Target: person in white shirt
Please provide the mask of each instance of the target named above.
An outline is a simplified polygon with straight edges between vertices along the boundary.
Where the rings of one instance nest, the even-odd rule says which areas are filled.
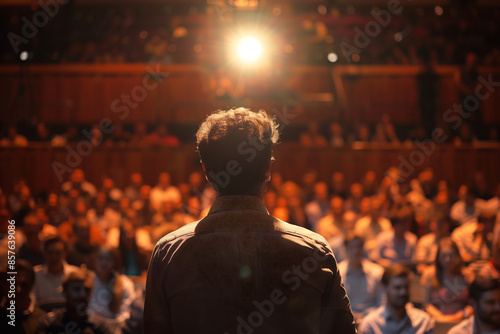
[[[35,285],[33,289],[33,293],[38,306],[47,312],[65,305],[65,299],[61,289],[62,279],[65,275],[78,269],[78,267],[67,264],[66,260],[67,252],[67,244],[59,237],[52,237],[44,242],[43,251],[45,259],[45,264],[34,266],[35,276]]]
[[[102,248],[99,253],[96,263],[96,275],[94,275],[94,280],[92,297],[89,304],[89,312],[93,312],[107,319],[116,326],[122,325],[130,317],[130,306],[135,297],[135,290],[133,282],[127,276],[120,274],[120,255],[118,249]]]
[[[351,303],[351,307],[357,321],[360,322],[364,316],[372,310],[380,306],[382,302],[382,289],[380,284],[380,280],[384,271],[383,267],[364,258],[363,249],[364,240],[352,232],[346,236],[344,244],[346,249],[347,257],[345,260],[339,263],[338,268],[343,280],[343,282]]]
[[[478,217],[485,204],[484,200],[476,198],[475,191],[471,188],[467,188],[463,199],[459,201],[452,205],[450,215],[455,220],[461,225],[468,223],[472,221]]]
[[[387,268],[390,264],[399,263],[410,265],[415,252],[417,241],[417,236],[409,231],[412,218],[412,212],[410,207],[405,207],[391,213],[391,221],[393,229],[391,230],[381,232],[376,239],[377,244],[375,249],[371,255],[370,259]]]
[[[181,194],[177,187],[171,185],[171,181],[170,174],[166,172],[162,172],[159,176],[158,184],[151,190],[150,195],[150,202],[153,209],[157,211],[161,210],[162,203],[166,201],[171,201],[175,203],[181,203]]]
[[[370,200],[370,214],[358,220],[355,225],[354,232],[358,235],[362,236],[365,241],[365,250],[368,254],[372,254],[376,248],[377,244],[377,238],[379,234],[383,231],[388,231],[392,230],[391,222],[387,218],[380,216],[382,203],[378,197],[374,196]]]
[[[488,261],[490,257],[493,244],[498,238],[498,236],[495,232],[496,213],[491,211],[483,211],[479,216],[476,221],[474,221],[459,227],[454,230],[451,236],[459,248],[461,256],[465,262],[482,261]]]

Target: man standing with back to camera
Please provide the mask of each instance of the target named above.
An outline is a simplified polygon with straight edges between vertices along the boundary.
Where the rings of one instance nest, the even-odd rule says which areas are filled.
[[[144,317],[144,333],[166,333],[187,334],[204,333],[231,334],[284,333],[288,334],[329,333],[356,333],[350,304],[341,280],[334,254],[324,238],[306,229],[286,223],[269,215],[262,201],[266,183],[270,180],[272,150],[279,137],[276,123],[263,111],[256,113],[244,108],[237,108],[212,114],[201,125],[196,135],[198,149],[205,174],[217,192],[217,197],[207,216],[199,221],[187,225],[163,237],[156,245],[150,262],[146,290]]]

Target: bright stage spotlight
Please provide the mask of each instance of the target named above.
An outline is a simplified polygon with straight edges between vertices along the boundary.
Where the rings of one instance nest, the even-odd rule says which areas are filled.
[[[239,56],[242,61],[247,62],[253,62],[259,59],[262,53],[262,48],[260,42],[254,38],[245,38],[239,43],[238,50]]]

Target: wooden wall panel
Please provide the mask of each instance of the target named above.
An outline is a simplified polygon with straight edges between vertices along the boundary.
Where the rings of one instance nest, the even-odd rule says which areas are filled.
[[[142,89],[144,77],[148,74],[148,68],[163,73],[162,82],[155,88],[148,91],[143,101],[134,101],[138,106],[129,109],[130,113],[123,122],[144,121],[150,123],[159,122],[198,123],[210,109],[204,110],[205,106],[216,103],[213,92],[208,91],[208,83],[212,74],[195,65],[178,65],[158,66],[147,64],[82,65],[34,65],[24,69],[25,92],[23,102],[30,113],[49,123],[95,123],[105,117],[116,119],[117,115],[111,109],[112,102],[121,98],[122,94],[131,95],[135,89]],[[422,68],[415,66],[301,66],[290,68],[288,77],[281,83],[274,83],[294,90],[303,97],[301,108],[307,111],[299,122],[306,123],[321,116],[321,120],[333,120],[341,110],[347,122],[378,122],[382,113],[388,113],[397,124],[418,123],[420,119],[417,102],[416,77]],[[458,102],[457,88],[454,80],[458,67],[438,67],[441,89],[437,113],[441,114]],[[14,107],[19,78],[19,68],[14,65],[2,65],[0,69],[1,90],[0,97],[3,101],[12,101],[7,104],[8,109],[20,111],[19,102]],[[482,103],[484,118],[488,124],[500,124],[500,89],[496,86],[490,97]],[[255,87],[256,92],[242,92],[243,104],[247,103],[246,97],[267,102],[257,92],[264,90],[257,75],[248,79],[248,84],[242,83],[241,87]],[[481,68],[480,73],[486,77],[492,73],[494,82],[500,82],[500,68]],[[0,115],[0,122],[16,120],[5,112]],[[231,106],[242,101],[227,100],[226,105]],[[318,97],[333,96],[325,100],[313,100]]]
[[[367,171],[374,170],[380,177],[392,166],[401,166],[401,160],[411,161],[413,152],[420,152],[414,147],[368,146],[356,149],[308,148],[289,143],[278,145],[276,152],[276,160],[272,168],[282,173],[285,179],[300,181],[303,174],[309,170],[316,170],[321,179],[328,181],[335,170],[345,173],[347,183],[359,182]],[[142,172],[146,183],[154,184],[160,172],[167,171],[171,173],[173,181],[177,183],[186,181],[191,171],[200,169],[194,144],[187,144],[179,147],[133,148],[113,148],[97,147],[76,166],[82,168],[91,182],[99,184],[104,174],[112,177],[120,188],[127,184],[131,173]],[[424,160],[413,168],[404,179],[409,180],[417,176],[419,172],[428,167],[433,168],[438,179],[447,180],[454,189],[471,181],[474,171],[482,171],[492,187],[500,182],[500,144],[476,148],[469,146],[458,148],[448,145],[440,145],[431,156],[424,155]],[[60,183],[52,167],[53,161],[67,165],[67,149],[39,146],[22,149],[10,148],[0,148],[0,187],[8,193],[17,179],[25,178],[34,191],[60,190]],[[65,181],[69,174],[63,174]],[[408,169],[402,167],[403,172]]]

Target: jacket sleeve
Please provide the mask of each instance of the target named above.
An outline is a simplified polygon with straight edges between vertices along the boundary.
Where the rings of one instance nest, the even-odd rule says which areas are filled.
[[[144,314],[143,325],[144,333],[161,333],[166,334],[173,333],[173,330],[171,320],[171,313],[169,304],[165,294],[163,274],[165,270],[166,263],[163,263],[160,250],[162,248],[157,244],[154,249],[151,258],[148,271],[145,295]]]
[[[343,285],[340,273],[337,267],[337,263],[331,249],[327,255],[328,259],[323,270],[331,270],[333,274],[329,282],[322,299],[322,305],[320,319],[320,334],[330,334],[334,333],[349,334],[357,333],[354,317],[346,291]]]

